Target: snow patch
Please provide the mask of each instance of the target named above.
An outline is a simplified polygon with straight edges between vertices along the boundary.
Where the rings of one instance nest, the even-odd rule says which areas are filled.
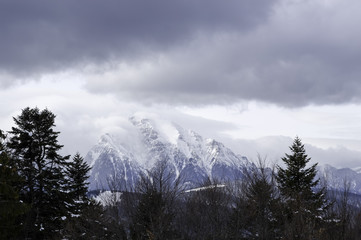
[[[106,206],[111,206],[115,204],[120,202],[121,200],[122,193],[121,192],[117,192],[105,191],[101,193],[98,196],[94,197],[95,201],[99,202],[101,205]]]
[[[218,188],[223,188],[227,186],[223,184],[215,184],[217,185],[213,185],[202,187],[191,189],[184,191],[184,193],[195,192],[204,190]]]

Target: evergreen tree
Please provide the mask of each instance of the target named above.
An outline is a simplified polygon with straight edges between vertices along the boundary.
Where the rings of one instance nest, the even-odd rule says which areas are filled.
[[[69,184],[68,185],[68,194],[71,198],[72,202],[69,207],[70,207],[69,211],[70,211],[73,217],[77,217],[81,215],[84,208],[88,206],[89,200],[87,196],[88,188],[88,184],[87,180],[89,177],[89,172],[91,168],[89,166],[84,160],[78,152],[73,158],[73,161],[68,164],[66,171],[67,175]]]
[[[9,157],[7,152],[3,143],[5,137],[2,131],[0,129],[0,239],[8,239],[15,238],[18,234],[22,226],[17,222],[18,217],[25,213],[26,207],[24,203],[19,200],[19,184],[21,180],[20,176],[17,174],[17,170],[13,163]]]
[[[89,177],[90,166],[85,162],[83,157],[78,152],[67,166],[66,171],[67,183],[68,181],[67,190],[69,198],[67,204],[69,215],[63,233],[63,237],[66,239],[122,239],[122,230],[118,224],[114,224],[109,217],[105,216],[104,211],[101,205],[88,197],[87,195],[88,191],[88,184],[87,180]]]
[[[41,111],[37,108],[30,109],[29,107],[22,110],[21,115],[13,118],[16,126],[12,128],[10,140],[7,145],[11,151],[20,175],[24,180],[22,186],[19,198],[32,207],[23,220],[24,230],[24,237],[28,239],[42,239],[54,238],[59,235],[67,215],[66,203],[68,199],[66,192],[66,188],[67,184],[64,171],[69,156],[62,156],[57,153],[63,146],[59,144],[57,139],[59,132],[54,131],[55,123],[55,115],[47,109]]]
[[[316,188],[319,183],[319,179],[315,179],[317,172],[316,168],[317,164],[314,164],[310,167],[306,167],[310,160],[300,139],[296,137],[290,149],[293,154],[287,154],[282,159],[286,166],[285,168],[278,166],[278,173],[276,177],[281,194],[286,205],[286,218],[285,237],[288,239],[313,239],[316,235],[318,226],[317,224],[321,218],[327,205],[325,198],[325,190],[323,187],[316,193]]]
[[[262,240],[275,239],[280,239],[279,233],[283,224],[280,220],[279,211],[281,209],[278,192],[274,183],[274,178],[273,171],[269,168],[265,168],[265,161],[260,158],[256,169],[246,171],[246,177],[244,190],[244,194],[246,210],[243,214],[248,218],[248,231],[254,238]]]
[[[105,214],[103,207],[92,199],[89,198],[88,205],[83,207],[81,215],[77,217],[69,218],[64,229],[63,234],[63,239],[81,240],[96,239],[126,239],[124,229],[123,230],[119,224],[113,222],[111,218]]]

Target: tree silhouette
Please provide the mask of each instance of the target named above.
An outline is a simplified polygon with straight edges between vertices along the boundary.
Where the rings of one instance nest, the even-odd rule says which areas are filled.
[[[37,108],[28,108],[22,109],[22,113],[17,117],[13,117],[16,127],[12,127],[10,139],[7,145],[11,152],[11,156],[15,161],[19,176],[25,180],[22,183],[20,194],[20,199],[31,206],[29,211],[23,220],[24,232],[24,237],[30,239],[36,239],[53,238],[59,234],[67,217],[67,211],[66,204],[68,197],[65,188],[67,184],[64,171],[69,156],[61,156],[58,152],[63,146],[59,144],[57,139],[59,132],[54,131],[55,123],[55,115],[47,109],[41,111]]]
[[[304,146],[299,138],[296,137],[290,149],[293,154],[287,154],[282,159],[286,166],[285,168],[278,166],[278,173],[276,177],[279,187],[282,196],[286,207],[285,215],[286,219],[285,237],[288,239],[310,239],[315,236],[317,227],[317,225],[321,219],[328,205],[325,196],[325,189],[323,188],[316,192],[316,187],[318,187],[319,179],[315,179],[317,172],[316,168],[317,164],[314,164],[309,167],[307,165],[311,159],[306,153]]]

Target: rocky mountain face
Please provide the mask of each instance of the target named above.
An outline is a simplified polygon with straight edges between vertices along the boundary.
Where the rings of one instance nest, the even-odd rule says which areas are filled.
[[[352,169],[348,168],[343,168],[339,169],[331,166],[330,165],[326,165],[318,168],[318,174],[320,179],[326,184],[328,188],[332,190],[341,191],[348,190],[350,193],[359,194],[361,195],[361,173]]]
[[[185,129],[175,123],[163,125],[149,119],[138,119],[133,117],[129,119],[133,127],[131,131],[132,137],[117,136],[108,134],[103,135],[99,141],[88,153],[85,158],[92,168],[89,179],[90,183],[90,190],[115,188],[133,187],[142,174],[154,167],[157,162],[161,161],[165,161],[172,174],[174,179],[180,178],[186,189],[187,188],[199,187],[207,178],[221,180],[219,181],[233,180],[242,178],[244,169],[253,166],[244,156],[237,155],[221,143],[213,139],[205,139],[194,131]]]
[[[174,179],[180,178],[186,189],[197,188],[208,178],[222,181],[242,179],[245,170],[255,166],[244,156],[237,155],[221,143],[213,139],[206,139],[195,132],[184,128],[174,123],[159,123],[155,120],[132,117],[130,121],[132,128],[122,135],[116,135],[106,134],[102,136],[97,144],[91,148],[85,158],[92,168],[89,180],[89,189],[118,189],[133,188],[141,175],[152,169],[158,161],[165,161]],[[331,190],[342,191],[347,188],[351,193],[361,194],[361,172],[348,168],[339,169],[328,165],[318,167],[318,176]]]

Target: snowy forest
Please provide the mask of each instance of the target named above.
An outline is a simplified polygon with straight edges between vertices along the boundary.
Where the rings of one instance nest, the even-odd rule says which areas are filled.
[[[310,159],[300,138],[296,137],[287,154],[281,159],[282,165],[267,166],[266,161],[260,157],[255,167],[244,171],[237,181],[221,182],[216,179],[208,179],[200,184],[198,188],[185,189],[180,178],[174,181],[166,163],[162,160],[140,178],[136,186],[125,186],[116,179],[109,178],[108,184],[111,191],[88,191],[88,180],[90,167],[79,153],[69,156],[61,156],[60,151],[63,147],[58,141],[59,132],[55,131],[55,114],[47,109],[29,108],[22,109],[21,114],[13,118],[15,124],[10,131],[0,131],[0,239],[174,239],[303,239],[358,239],[361,234],[361,210],[357,196],[349,192],[347,187],[342,191],[327,189],[327,183],[317,178],[317,164],[310,164]]]

